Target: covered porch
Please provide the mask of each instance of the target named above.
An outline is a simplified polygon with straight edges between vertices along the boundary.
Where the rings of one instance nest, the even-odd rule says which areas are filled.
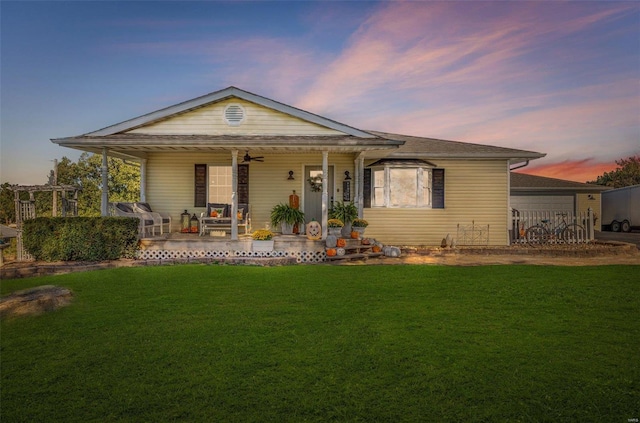
[[[171,214],[173,233],[179,230],[180,215],[186,210],[197,216],[206,212],[208,203],[224,203],[229,205],[230,240],[239,241],[237,215],[240,205],[249,205],[254,230],[268,223],[272,207],[285,201],[294,189],[301,198],[301,208],[308,220],[312,217],[321,223],[323,240],[327,235],[328,211],[333,201],[354,202],[362,218],[364,203],[364,160],[377,160],[398,149],[405,142],[385,138],[234,87],[224,89],[86,134],[51,140],[58,145],[102,155],[102,215],[108,215],[109,193],[106,189],[109,173],[107,156],[140,163],[140,201],[148,203],[156,211]],[[307,180],[311,177],[319,179],[310,190]],[[224,173],[219,180],[214,179],[221,168]],[[224,184],[224,190],[217,189]]]

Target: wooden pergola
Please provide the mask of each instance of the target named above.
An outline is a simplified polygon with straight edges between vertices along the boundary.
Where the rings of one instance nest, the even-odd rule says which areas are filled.
[[[52,216],[58,216],[58,193],[61,197],[62,208],[60,211],[60,216],[77,216],[78,212],[77,200],[81,188],[71,185],[13,185],[8,188],[14,192],[15,211],[16,215],[17,245],[17,257],[18,261],[30,260],[29,254],[24,251],[22,241],[22,225],[24,220],[32,219],[36,217],[35,199],[35,193],[42,192],[53,192],[52,209]],[[25,192],[29,194],[29,200],[20,200],[20,193]]]

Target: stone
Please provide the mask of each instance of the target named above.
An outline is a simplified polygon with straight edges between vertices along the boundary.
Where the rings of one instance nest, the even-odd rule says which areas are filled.
[[[46,285],[15,292],[1,299],[0,300],[0,317],[18,316],[25,315],[34,315],[41,314],[45,312],[53,311],[70,304],[73,296],[72,291],[66,288],[49,285]]]

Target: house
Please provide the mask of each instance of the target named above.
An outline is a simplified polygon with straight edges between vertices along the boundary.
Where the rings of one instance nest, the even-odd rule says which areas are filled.
[[[601,214],[601,193],[611,187],[577,182],[511,172],[511,191],[510,196],[511,207],[521,212],[535,212],[552,210],[559,212],[564,212],[571,216],[581,215],[591,209],[596,217],[595,230],[600,230],[600,222],[598,218]]]
[[[141,166],[141,199],[152,204],[154,209],[172,214],[173,232],[179,229],[180,215],[185,211],[198,214],[206,210],[207,203],[219,202],[232,204],[231,218],[235,221],[237,204],[250,204],[254,230],[269,223],[271,207],[287,200],[294,190],[300,197],[300,205],[308,222],[313,219],[322,223],[323,238],[327,233],[327,211],[334,201],[351,201],[357,206],[360,216],[369,221],[367,235],[389,243],[403,245],[439,245],[444,235],[456,233],[458,226],[474,223],[488,227],[490,245],[507,245],[510,216],[510,167],[545,156],[540,153],[507,148],[363,130],[233,87],[219,91],[82,135],[51,140],[58,145],[104,155],[103,162],[110,156],[139,161]],[[107,213],[108,193],[103,192],[103,214]],[[238,239],[237,228],[232,224],[231,239]]]

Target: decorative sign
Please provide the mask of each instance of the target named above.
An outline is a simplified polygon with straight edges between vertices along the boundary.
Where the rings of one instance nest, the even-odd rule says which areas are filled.
[[[351,201],[351,194],[350,190],[351,186],[351,181],[343,181],[343,201]]]

